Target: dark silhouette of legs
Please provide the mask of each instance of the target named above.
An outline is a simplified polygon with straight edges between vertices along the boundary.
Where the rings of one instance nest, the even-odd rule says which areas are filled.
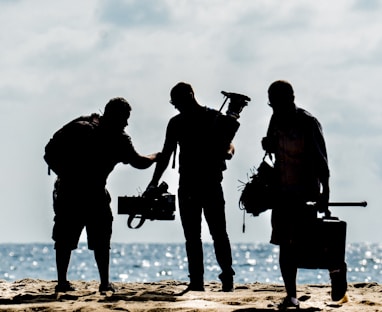
[[[67,273],[71,255],[71,249],[65,248],[56,248],[56,266],[57,270],[58,282],[55,288],[56,293],[57,292],[61,292],[72,291],[76,289],[67,281]]]
[[[188,265],[190,281],[190,286],[191,290],[202,290],[204,287],[204,274],[203,251],[201,236],[202,209],[200,205],[192,200],[190,197],[179,197],[179,206],[182,225],[186,242],[185,243],[188,260]]]
[[[288,297],[292,297],[297,298],[296,281],[297,271],[297,267],[294,254],[293,249],[289,244],[280,244],[280,251],[279,260],[280,268],[287,294]]]
[[[109,264],[110,258],[109,249],[107,248],[98,248],[94,250],[94,254],[96,262],[98,267],[100,278],[100,283],[102,287],[107,286],[109,283]]]
[[[67,272],[70,260],[71,254],[71,250],[69,249],[62,248],[57,248],[56,251],[56,263],[58,278],[58,282],[59,284],[63,283],[62,284],[67,282]]]

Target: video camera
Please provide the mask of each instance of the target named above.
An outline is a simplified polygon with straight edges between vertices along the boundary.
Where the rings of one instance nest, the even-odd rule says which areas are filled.
[[[175,213],[175,195],[171,194],[167,192],[168,186],[166,182],[162,182],[158,187],[153,187],[148,189],[141,196],[126,196],[118,197],[118,214],[128,214],[129,216],[127,223],[128,227],[134,229],[140,228],[147,219],[152,220],[174,220],[175,218],[174,211]],[[140,219],[139,223],[135,226],[132,225],[132,221],[136,218]]]
[[[218,155],[222,155],[227,151],[233,140],[240,125],[239,120],[240,114],[244,107],[248,105],[250,98],[244,95],[236,93],[230,92],[221,91],[225,98],[223,103],[220,108],[214,120],[209,133],[211,140],[211,148],[214,152],[221,153]],[[222,109],[229,99],[228,108],[225,115],[222,113]],[[224,160],[229,159],[233,156],[227,153]]]

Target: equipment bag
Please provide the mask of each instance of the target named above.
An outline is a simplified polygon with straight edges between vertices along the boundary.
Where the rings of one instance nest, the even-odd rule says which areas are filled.
[[[243,210],[256,216],[265,211],[273,208],[275,199],[274,192],[275,176],[273,164],[270,154],[266,153],[264,156],[262,161],[255,173],[251,176],[249,182],[245,183],[239,201],[239,208]],[[265,160],[267,156],[270,158],[271,164]]]
[[[99,123],[99,114],[93,114],[89,116],[82,116],[73,120],[54,133],[54,134],[45,147],[45,152],[43,157],[48,166],[48,173],[49,175],[51,170],[58,175],[60,175],[67,170],[73,167],[75,163],[81,161],[81,157],[86,157],[83,152],[89,142],[89,135],[95,127],[97,127]]]
[[[346,235],[346,230],[347,224],[343,221],[337,219],[339,218],[331,217],[328,218],[325,217],[321,218],[317,218],[313,224],[309,225],[309,230],[303,235],[299,236],[299,238],[295,243],[295,248],[298,268],[313,269],[330,269],[334,267],[340,267],[345,261]]]

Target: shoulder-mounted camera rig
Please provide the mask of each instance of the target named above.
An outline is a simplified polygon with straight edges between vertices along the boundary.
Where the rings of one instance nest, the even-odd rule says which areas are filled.
[[[237,120],[240,116],[240,114],[243,108],[248,105],[248,102],[252,100],[248,97],[248,96],[236,93],[231,92],[221,91],[221,92],[225,97],[225,99],[219,111],[221,112],[224,106],[228,99],[230,100],[226,114],[236,118]]]

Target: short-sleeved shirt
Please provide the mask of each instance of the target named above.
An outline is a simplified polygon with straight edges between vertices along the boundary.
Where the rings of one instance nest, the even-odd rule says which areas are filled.
[[[123,131],[119,133],[113,132],[102,125],[102,121],[96,120],[96,122],[87,122],[80,119],[72,126],[71,132],[73,132],[70,150],[68,157],[68,164],[63,173],[58,175],[63,182],[70,181],[70,183],[82,186],[95,187],[105,187],[108,176],[114,168],[116,164],[121,163],[128,164],[137,154],[132,144],[130,136]]]
[[[164,149],[175,149],[177,144],[179,145],[179,164],[180,184],[185,183],[194,183],[209,179],[220,181],[222,180],[222,171],[226,170],[225,156],[232,138],[234,134],[231,136],[221,133],[220,129],[229,127],[232,121],[224,119],[226,117],[216,110],[205,107],[200,107],[195,114],[179,114],[170,119],[167,129]],[[238,126],[233,124],[236,132]],[[219,126],[224,122],[224,127]]]
[[[72,199],[77,201],[86,202],[105,202],[108,206],[110,199],[105,189],[107,179],[116,164],[120,163],[128,164],[132,159],[138,155],[134,148],[130,138],[123,130],[119,133],[113,132],[102,125],[102,121],[97,120],[91,123],[79,118],[78,122],[75,122],[72,128],[74,135],[67,155],[68,161],[66,167],[58,177],[59,183],[55,190],[56,197],[61,201],[65,197],[65,202]]]
[[[275,164],[280,190],[286,192],[299,194],[306,200],[316,200],[320,190],[320,181],[329,177],[329,172],[326,148],[321,126],[317,119],[306,111],[297,107],[295,117],[285,122],[280,121],[273,115],[270,122],[267,135],[275,144]]]
[[[268,130],[267,136],[273,144],[272,151],[275,155],[275,168],[277,180],[277,189],[278,193],[276,196],[277,203],[275,207],[272,211],[272,232],[271,243],[278,244],[294,241],[297,237],[301,237],[310,224],[316,217],[316,211],[306,206],[306,201],[317,201],[320,191],[320,182],[329,177],[329,171],[325,143],[320,123],[310,113],[298,107],[294,116],[287,120],[281,119],[274,115],[272,116]]]

